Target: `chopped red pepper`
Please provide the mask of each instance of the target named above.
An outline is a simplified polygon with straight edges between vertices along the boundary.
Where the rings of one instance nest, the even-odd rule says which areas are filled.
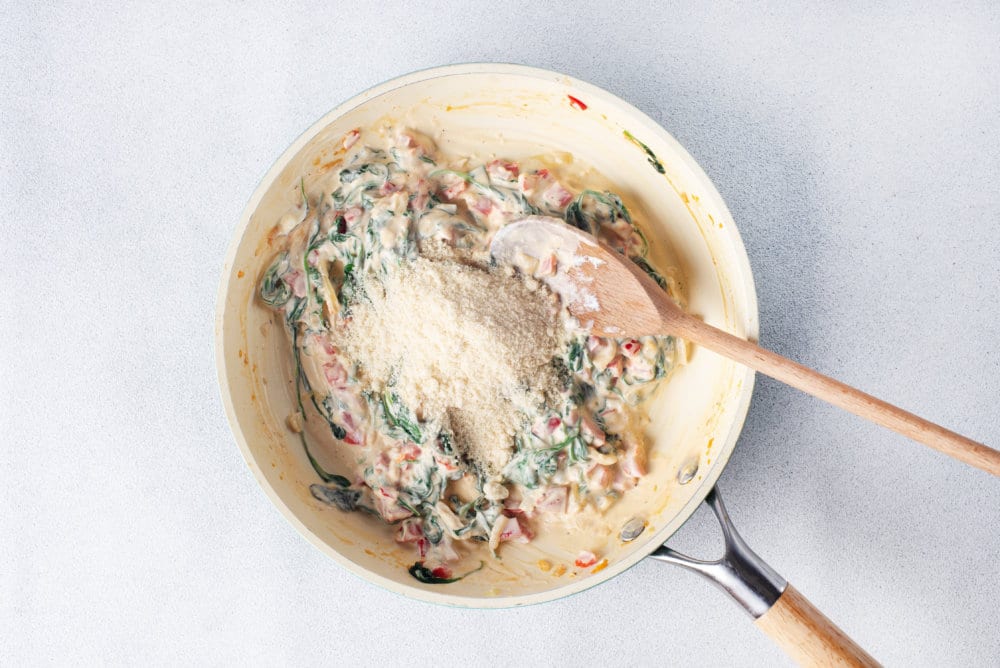
[[[360,135],[359,129],[354,129],[345,134],[342,144],[345,150],[351,148],[358,139]]]
[[[571,106],[579,110],[585,110],[589,107],[579,99],[571,95],[567,95]]]

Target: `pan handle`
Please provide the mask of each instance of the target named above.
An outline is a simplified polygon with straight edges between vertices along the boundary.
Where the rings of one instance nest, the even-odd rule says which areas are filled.
[[[727,512],[717,489],[713,489],[706,498],[721,526],[725,542],[725,554],[718,561],[707,561],[691,558],[664,545],[651,554],[651,558],[677,565],[700,574],[727,593],[755,619],[755,625],[799,664],[805,666],[879,666],[878,662],[852,640],[754,552],[738,533]]]

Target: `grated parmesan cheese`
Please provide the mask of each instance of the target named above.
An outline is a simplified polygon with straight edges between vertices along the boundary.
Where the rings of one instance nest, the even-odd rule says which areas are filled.
[[[456,447],[481,471],[495,476],[511,458],[514,435],[529,413],[563,386],[552,362],[565,345],[567,333],[558,298],[536,282],[530,287],[519,275],[434,256],[423,256],[391,273],[383,283],[369,277],[364,288],[369,299],[356,303],[341,346],[359,365],[359,379],[374,391],[393,390],[421,420],[434,422],[453,433]]]

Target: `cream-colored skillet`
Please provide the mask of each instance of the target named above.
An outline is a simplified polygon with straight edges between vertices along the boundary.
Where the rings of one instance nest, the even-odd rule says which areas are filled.
[[[755,375],[745,367],[712,354],[695,354],[687,365],[677,370],[649,406],[650,473],[641,486],[608,511],[607,530],[514,548],[476,574],[446,586],[418,582],[408,574],[409,548],[396,544],[389,530],[359,513],[343,513],[318,503],[308,491],[316,476],[297,439],[283,425],[293,403],[288,387],[287,346],[269,311],[254,300],[255,282],[272,258],[273,225],[297,200],[301,178],[308,189],[336,166],[338,141],[348,131],[391,117],[421,128],[437,128],[440,148],[455,155],[483,150],[473,137],[499,141],[507,157],[563,153],[592,166],[617,189],[649,228],[654,265],[680,267],[688,311],[739,337],[755,341],[758,331],[756,294],[747,256],[730,213],[702,169],[666,131],[633,107],[601,89],[557,73],[514,65],[477,64],[449,66],[415,73],[378,85],[329,112],[293,143],[267,173],[247,205],[226,258],[216,313],[216,355],[222,396],[239,448],[268,497],[306,538],[342,566],[369,581],[412,598],[454,606],[512,607],[554,600],[604,582],[648,556],[679,564],[710,576],[744,606],[770,634],[803,661],[865,656],[745,546],[729,524],[714,486],[736,444],[749,404]],[[706,499],[724,523],[728,555],[715,565],[692,561],[661,546]],[[601,569],[572,569],[572,557],[583,540],[600,540],[608,564]],[[550,561],[570,563],[568,571],[538,569],[541,553]]]

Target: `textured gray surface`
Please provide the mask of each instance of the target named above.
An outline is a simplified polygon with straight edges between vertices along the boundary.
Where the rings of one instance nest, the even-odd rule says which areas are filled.
[[[471,60],[512,61],[557,69],[605,87],[652,115],[680,140],[713,178],[740,226],[759,285],[763,343],[971,436],[1000,444],[1000,295],[1000,112],[1000,10],[990,2],[873,9],[869,3],[831,3],[832,8],[665,6],[469,4],[451,1],[433,9],[387,3],[247,5],[147,3],[146,10],[81,4],[8,3],[0,23],[0,274],[4,307],[0,320],[0,655],[6,663],[253,663],[554,665],[770,665],[784,660],[733,604],[691,574],[650,562],[572,599],[517,611],[467,612],[413,603],[357,580],[303,541],[268,502],[238,455],[218,398],[212,352],[213,303],[224,252],[244,204],[268,166],[300,132],[336,103],[377,82],[417,68]],[[1000,482],[764,379],[760,381],[743,438],[721,482],[735,521],[760,553],[876,656],[894,665],[998,665]],[[677,544],[703,554],[716,553],[718,540],[701,514],[677,536]]]

